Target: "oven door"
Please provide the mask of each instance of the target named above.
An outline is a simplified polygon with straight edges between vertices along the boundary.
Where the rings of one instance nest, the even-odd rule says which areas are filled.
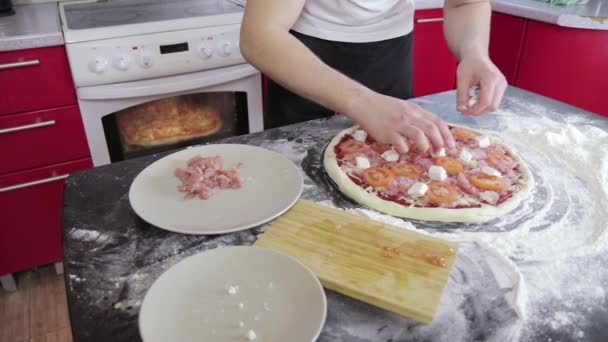
[[[259,72],[247,63],[230,67],[174,76],[140,81],[78,88],[77,93],[86,134],[94,165],[98,166],[144,155],[207,142],[227,137],[259,131],[263,129],[261,78]]]

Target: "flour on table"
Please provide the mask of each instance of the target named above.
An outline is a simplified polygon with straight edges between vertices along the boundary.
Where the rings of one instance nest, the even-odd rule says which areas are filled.
[[[69,232],[69,234],[73,239],[81,241],[93,241],[99,238],[101,234],[98,231],[94,230],[89,230],[76,228],[72,228]]]
[[[351,211],[388,224],[456,242],[474,242],[484,246],[486,252],[497,256],[490,269],[501,286],[513,288],[505,297],[520,317],[525,318],[528,330],[537,328],[543,332],[546,328],[568,332],[573,339],[584,339],[585,335],[581,327],[585,325],[587,317],[582,312],[590,311],[606,301],[607,295],[604,289],[597,285],[602,283],[602,275],[588,270],[602,269],[602,262],[589,262],[587,256],[600,254],[608,249],[608,133],[591,125],[588,119],[558,115],[565,123],[541,117],[523,119],[514,113],[500,110],[491,120],[499,120],[500,131],[496,133],[524,159],[533,172],[536,184],[530,198],[511,214],[483,225],[461,225],[421,222],[414,225],[402,219],[363,209],[351,209]],[[583,281],[571,276],[585,272],[593,281]],[[541,114],[548,109],[541,106],[525,105]],[[324,205],[335,207],[331,201],[323,201]]]

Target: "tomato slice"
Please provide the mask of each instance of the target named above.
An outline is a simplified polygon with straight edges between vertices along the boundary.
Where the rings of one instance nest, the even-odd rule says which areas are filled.
[[[413,179],[423,179],[423,174],[419,167],[413,164],[405,163],[401,162],[391,166],[390,169],[394,174],[402,176]]]
[[[371,148],[380,154],[381,154],[391,149],[391,145],[386,144],[378,142],[375,142],[370,145]]]
[[[378,188],[384,187],[390,184],[393,180],[395,175],[388,169],[384,167],[373,167],[367,169],[363,171],[363,177],[366,182],[373,187]]]
[[[457,189],[453,186],[444,182],[434,181],[430,183],[429,188],[426,194],[427,199],[431,202],[438,205],[451,203],[457,200],[461,196]]]
[[[439,157],[435,160],[435,164],[444,168],[448,174],[452,175],[464,172],[465,169],[463,164],[461,162],[454,158],[450,157]]]
[[[506,155],[496,151],[491,151],[488,155],[488,162],[495,167],[501,169],[511,169],[516,165],[516,161],[512,158]]]
[[[508,189],[509,185],[504,178],[488,175],[484,173],[478,173],[470,176],[469,179],[470,183],[479,188],[487,190],[500,191],[504,191]]]
[[[462,141],[474,141],[479,136],[477,133],[458,127],[451,127],[451,132],[456,139]]]
[[[364,143],[356,140],[348,140],[339,146],[340,150],[347,154],[354,153],[366,152],[368,150],[368,146]]]

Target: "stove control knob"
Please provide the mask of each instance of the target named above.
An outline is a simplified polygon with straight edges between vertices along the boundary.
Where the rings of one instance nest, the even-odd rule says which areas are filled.
[[[126,71],[129,67],[131,62],[129,57],[127,56],[122,55],[117,57],[116,57],[113,62],[114,67],[119,70],[124,71]]]
[[[231,55],[233,48],[232,44],[230,42],[226,41],[219,43],[219,54],[222,56],[226,57]]]
[[[203,43],[199,46],[198,51],[200,55],[203,59],[208,59],[212,57],[213,53],[214,52],[212,47],[208,44],[207,43]]]
[[[96,57],[90,61],[88,66],[90,71],[96,74],[102,74],[106,71],[108,66],[108,62],[105,58],[101,57]]]
[[[138,55],[137,60],[137,62],[140,67],[147,69],[153,66],[154,63],[152,55],[147,52],[142,52]]]

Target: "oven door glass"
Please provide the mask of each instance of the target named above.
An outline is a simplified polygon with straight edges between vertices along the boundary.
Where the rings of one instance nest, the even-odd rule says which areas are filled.
[[[246,93],[242,92],[207,92],[169,97],[141,104],[104,116],[102,122],[110,156],[111,162],[115,162],[168,150],[204,143],[224,138],[248,133],[248,119]]]

